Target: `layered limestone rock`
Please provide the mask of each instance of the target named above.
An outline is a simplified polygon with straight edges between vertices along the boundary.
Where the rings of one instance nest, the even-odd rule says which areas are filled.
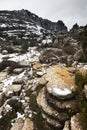
[[[56,66],[58,65],[50,67],[46,70],[46,75],[44,77],[47,81],[47,83],[45,87],[40,91],[37,98],[37,102],[42,111],[42,115],[44,119],[45,119],[47,123],[56,128],[60,130],[64,129],[63,128],[66,129],[65,123],[66,125],[66,121],[70,120],[73,115],[77,113],[78,109],[77,111],[76,103],[77,103],[75,91],[76,89],[74,82],[74,76],[72,72],[71,70],[70,72],[70,68],[68,69],[62,66]],[[65,125],[65,128],[64,127]]]
[[[50,116],[54,117],[54,118],[59,120],[60,121],[64,121],[68,119],[69,118],[67,114],[68,113],[60,113],[48,104],[47,99],[46,101],[46,96],[45,89],[42,89],[38,96],[37,101],[37,102],[44,112]]]

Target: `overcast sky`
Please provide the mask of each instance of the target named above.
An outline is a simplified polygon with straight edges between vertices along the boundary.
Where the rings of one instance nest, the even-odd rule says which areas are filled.
[[[26,9],[40,16],[41,17],[48,19],[52,21],[56,21],[55,22],[59,20],[63,20],[66,25],[70,28],[77,22],[80,25],[86,25],[87,23],[87,0],[0,0],[0,10],[15,10]]]

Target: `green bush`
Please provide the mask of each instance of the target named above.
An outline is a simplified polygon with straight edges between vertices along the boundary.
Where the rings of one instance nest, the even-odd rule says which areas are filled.
[[[87,73],[84,75],[83,75],[80,73],[76,73],[75,78],[75,82],[77,86],[77,95],[78,105],[77,103],[79,114],[80,112],[80,120],[83,127],[83,130],[87,130],[87,100],[84,93],[84,85],[87,84]]]
[[[84,87],[85,84],[87,84],[87,72],[84,76],[83,74],[78,72],[79,73],[76,73],[75,77],[75,81],[76,85],[80,87]]]
[[[26,53],[28,49],[29,45],[28,42],[24,41],[23,43],[22,41],[21,49],[21,53]]]

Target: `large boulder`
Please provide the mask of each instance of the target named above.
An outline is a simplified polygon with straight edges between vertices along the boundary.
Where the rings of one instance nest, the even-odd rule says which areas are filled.
[[[55,65],[50,67],[46,70],[46,74],[44,75],[44,79],[46,79],[47,83],[46,82],[45,87],[42,88],[37,97],[37,103],[40,108],[41,109],[43,118],[46,120],[47,124],[51,124],[50,125],[55,128],[53,129],[57,128],[62,130],[64,127],[64,130],[70,130],[70,124],[67,120],[71,121],[70,120],[73,115],[78,112],[77,105],[77,101],[75,93],[76,89],[75,84],[75,78],[73,72],[76,69],[72,68],[67,68],[63,66],[61,66]]]
[[[74,81],[75,82],[73,74],[68,71],[68,69],[62,66],[56,66],[58,65],[50,67],[49,66],[49,70],[48,68],[47,71],[46,78],[48,82],[47,86],[47,90],[49,94],[53,95],[61,99],[65,99],[63,100],[70,98],[72,98],[74,96],[73,93],[75,90],[75,85]]]

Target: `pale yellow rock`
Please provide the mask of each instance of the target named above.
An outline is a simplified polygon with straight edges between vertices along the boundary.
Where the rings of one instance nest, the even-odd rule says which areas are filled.
[[[29,119],[27,119],[29,118],[25,119],[24,125],[22,129],[23,130],[34,130],[34,126],[33,122]]]
[[[45,75],[40,78],[39,79],[38,83],[39,81],[39,84],[44,85],[46,85],[47,81],[45,77]]]
[[[44,65],[40,64],[42,63],[36,62],[33,66],[34,69],[38,69],[42,67]]]
[[[71,118],[71,130],[83,130],[83,129],[80,123],[80,119],[79,121],[80,117],[79,116],[81,115],[77,114]]]
[[[74,76],[70,75],[72,74],[68,72],[66,67],[64,67],[56,65],[56,66],[49,67],[47,70],[46,79],[47,80],[52,83],[53,83],[53,84],[55,87],[58,83],[59,85],[59,79],[62,85],[64,83],[66,88],[66,86],[71,89],[73,89],[69,87],[73,87],[75,84]]]
[[[50,67],[46,70],[46,75],[45,77],[48,82],[46,86],[48,93],[51,93],[49,94],[53,95],[57,97],[60,97],[60,99],[68,99],[73,97],[74,95],[74,93],[72,93],[76,90],[75,79],[75,75],[73,75],[70,71],[69,73],[70,69],[68,71],[67,67],[62,66],[58,65],[55,65]]]

